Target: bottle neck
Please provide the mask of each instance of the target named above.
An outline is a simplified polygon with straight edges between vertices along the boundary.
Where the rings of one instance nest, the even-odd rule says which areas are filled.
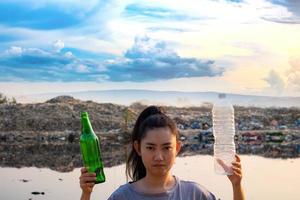
[[[90,121],[88,117],[82,117],[81,120],[82,128],[81,132],[82,130],[82,134],[92,134],[93,132],[93,131]]]

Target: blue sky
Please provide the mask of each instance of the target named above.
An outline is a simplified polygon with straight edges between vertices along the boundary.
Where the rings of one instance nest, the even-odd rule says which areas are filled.
[[[0,92],[11,94],[72,91],[90,89],[141,89],[195,91],[217,91],[247,94],[286,96],[300,96],[300,1],[268,0],[224,0],[150,1],[102,1],[92,0],[87,2],[76,0],[1,0],[0,8]]]

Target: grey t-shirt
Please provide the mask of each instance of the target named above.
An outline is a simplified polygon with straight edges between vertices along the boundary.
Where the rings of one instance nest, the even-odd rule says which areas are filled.
[[[173,188],[172,188],[168,191],[163,193],[153,194],[148,194],[137,191],[135,187],[132,184],[128,183],[121,186],[107,199],[110,200],[214,200],[216,199],[214,195],[202,186],[201,185],[194,182],[181,180],[177,177],[175,177],[176,182]]]

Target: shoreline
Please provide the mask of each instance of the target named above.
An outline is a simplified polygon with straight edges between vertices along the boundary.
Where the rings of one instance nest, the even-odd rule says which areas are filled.
[[[75,168],[82,166],[81,156],[79,142],[79,133],[71,131],[51,132],[29,132],[24,131],[19,133],[11,132],[4,133],[0,131],[0,167],[17,167],[15,168],[28,167],[49,168],[61,172],[67,172],[71,171]],[[262,142],[258,144],[251,142],[240,141],[236,141],[237,154],[242,155],[256,155],[266,158],[277,159],[300,158],[299,149],[294,149],[300,147],[299,140],[287,142],[286,141],[278,142]],[[123,132],[112,132],[107,133],[97,134],[100,139],[100,144],[103,162],[105,167],[111,167],[125,163],[129,150],[128,142],[129,138]],[[213,156],[213,140],[209,137],[199,137],[204,134],[199,130],[189,130],[191,131],[181,132],[181,137],[183,145],[179,157],[199,155],[209,155]]]

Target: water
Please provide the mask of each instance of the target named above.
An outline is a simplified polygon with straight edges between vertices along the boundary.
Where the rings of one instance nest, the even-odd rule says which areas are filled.
[[[61,173],[44,168],[40,169],[31,167],[33,168],[23,168],[19,169],[13,168],[0,168],[0,200],[27,200],[31,198],[33,200],[48,200],[59,199],[70,200],[79,199],[81,192],[79,185],[79,179],[80,169],[76,169],[68,173]],[[267,199],[278,200],[296,200],[300,199],[300,192],[299,188],[300,182],[300,158],[294,159],[270,159],[257,156],[241,156],[244,174],[243,183],[248,200],[263,200]],[[183,179],[195,181],[205,186],[219,198],[223,200],[228,200],[232,199],[232,191],[230,183],[226,176],[214,174],[213,161],[213,156],[198,156],[178,158],[171,172]],[[125,170],[125,164],[110,168],[105,168],[107,179],[106,183],[96,185],[91,199],[100,200],[107,199],[110,194],[120,185],[126,183]],[[31,195],[34,191],[46,193],[43,195]],[[22,179],[30,180],[23,183]]]

